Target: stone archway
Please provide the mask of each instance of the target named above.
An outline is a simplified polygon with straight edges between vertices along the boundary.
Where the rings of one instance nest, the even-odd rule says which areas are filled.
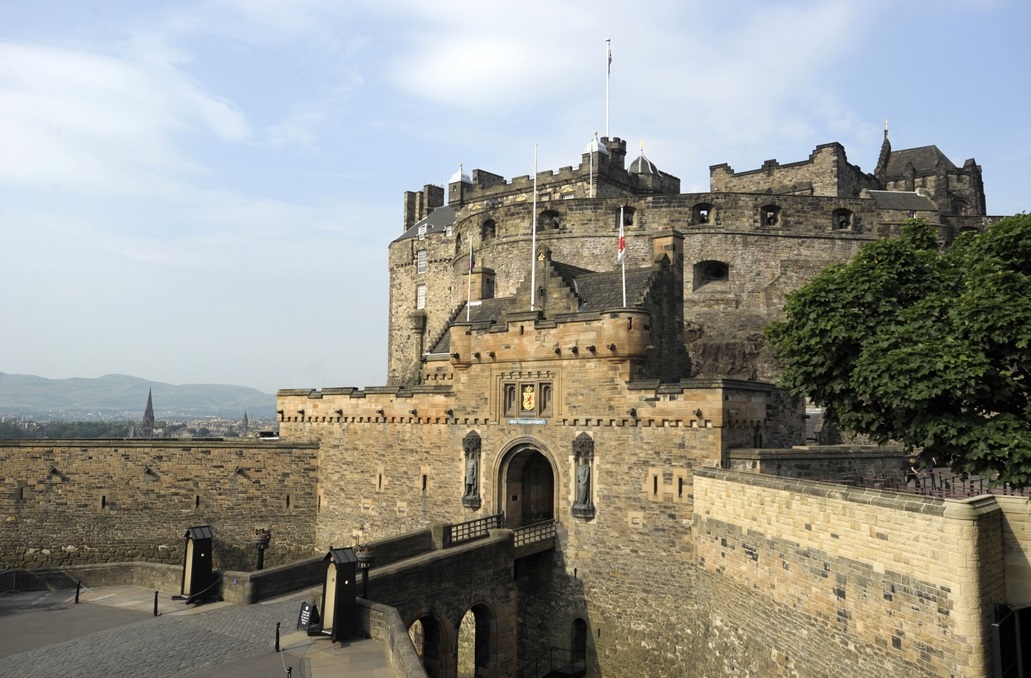
[[[455,660],[458,678],[481,678],[497,675],[496,658],[496,644],[497,626],[495,614],[492,608],[484,603],[477,603],[469,608],[456,631],[458,655]]]
[[[433,612],[427,612],[416,619],[409,627],[409,634],[418,655],[429,678],[442,678],[449,675],[450,669],[448,659],[451,654],[445,625]]]
[[[505,511],[507,528],[514,528],[556,518],[557,514],[557,487],[555,466],[542,447],[532,442],[523,442],[512,447],[503,457],[500,465],[498,486],[500,494],[497,505]]]

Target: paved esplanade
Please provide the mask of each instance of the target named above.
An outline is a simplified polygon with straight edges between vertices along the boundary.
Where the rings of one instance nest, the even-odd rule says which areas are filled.
[[[0,677],[25,678],[61,676],[75,678],[157,678],[165,676],[244,678],[286,676],[290,666],[293,678],[319,678],[344,675],[356,678],[388,678],[392,675],[384,646],[376,640],[359,640],[334,645],[325,637],[311,638],[295,629],[301,601],[313,599],[308,591],[254,605],[211,603],[188,608],[183,602],[172,602],[170,593],[159,593],[159,616],[153,617],[154,591],[130,586],[83,589],[78,606],[74,602],[74,590],[0,594]],[[276,622],[281,623],[281,654],[274,651]]]

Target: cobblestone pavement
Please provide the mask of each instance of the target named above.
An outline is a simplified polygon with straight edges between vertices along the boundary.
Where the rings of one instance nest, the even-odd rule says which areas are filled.
[[[171,594],[159,594],[159,616],[153,617],[153,591],[131,587],[113,587],[84,592],[82,604],[74,605],[74,591],[0,595],[0,677],[20,678],[64,676],[78,678],[160,678],[166,676],[226,677],[285,676],[290,666],[293,678],[318,678],[319,674],[377,678],[391,677],[383,646],[374,640],[357,641],[346,646],[330,644],[327,638],[309,639],[306,634],[294,632],[298,610],[305,593],[257,605],[207,604],[187,609],[184,603],[170,601]],[[276,623],[281,623],[281,653],[274,652]]]

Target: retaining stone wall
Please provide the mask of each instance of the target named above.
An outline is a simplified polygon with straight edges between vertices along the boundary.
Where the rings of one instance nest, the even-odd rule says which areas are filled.
[[[318,471],[318,449],[312,445],[212,440],[32,440],[0,441],[0,521],[0,568],[33,568],[110,562],[143,561],[182,565],[187,527],[210,524],[214,532],[214,567],[250,570],[256,565],[257,552],[252,542],[255,527],[272,529],[272,542],[264,557],[268,566],[312,556],[317,506],[314,481]]]
[[[698,566],[711,591],[719,591],[718,615],[726,641],[755,675],[829,676],[839,674],[844,666],[854,675],[984,676],[990,673],[989,617],[991,605],[1005,595],[1001,512],[992,497],[958,502],[708,469],[696,474],[695,549]]]

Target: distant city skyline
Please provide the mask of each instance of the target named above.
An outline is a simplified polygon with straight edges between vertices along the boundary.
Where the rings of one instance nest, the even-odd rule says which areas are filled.
[[[590,137],[605,134],[606,38],[612,41],[608,132],[628,141],[628,162],[643,150],[660,169],[680,177],[684,193],[708,190],[708,166],[726,162],[739,171],[760,167],[765,160],[800,161],[822,142],[841,141],[851,162],[873,171],[886,117],[895,149],[935,144],[957,165],[972,157],[983,166],[989,214],[1006,215],[1029,209],[1031,124],[1025,112],[1031,78],[1024,68],[1023,43],[1031,8],[1016,0],[702,2],[662,1],[630,13],[617,2],[496,4],[311,0],[287,4],[222,0],[78,3],[45,0],[0,6],[0,234],[3,239],[0,372],[60,378],[126,374],[171,384],[234,384],[274,394],[277,389],[381,385],[386,379],[387,244],[401,234],[402,194],[428,183],[445,184],[460,164],[512,177],[532,173],[535,142],[541,171],[577,164]]]

